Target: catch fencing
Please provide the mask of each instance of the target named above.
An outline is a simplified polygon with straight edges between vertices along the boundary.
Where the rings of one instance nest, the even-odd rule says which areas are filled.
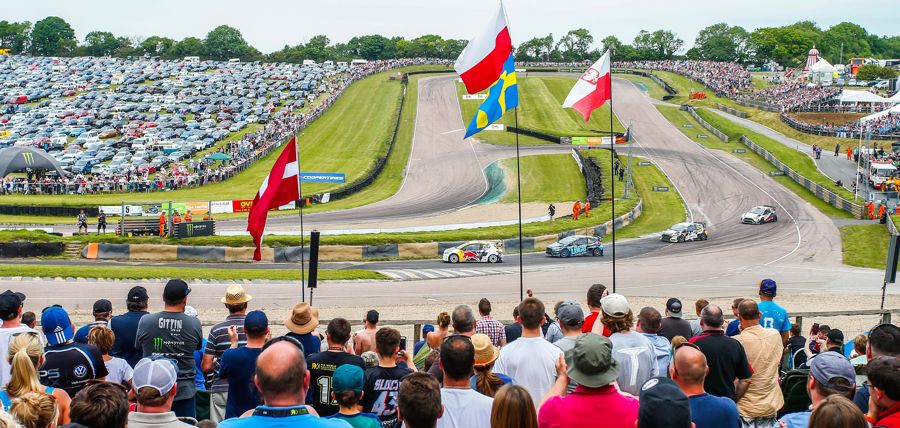
[[[811,192],[817,197],[835,207],[850,213],[856,218],[863,218],[863,206],[843,198],[812,180],[798,173],[783,163],[774,155],[745,136],[741,136],[740,141],[753,151],[761,156],[794,181],[802,186]]]
[[[698,115],[693,107],[684,104],[681,108],[684,110],[688,111],[691,116],[704,128],[715,135],[725,143],[729,143],[729,137],[725,134],[720,131],[707,122]]]
[[[748,118],[749,115],[745,112],[717,103],[716,108],[720,110],[741,118]]]

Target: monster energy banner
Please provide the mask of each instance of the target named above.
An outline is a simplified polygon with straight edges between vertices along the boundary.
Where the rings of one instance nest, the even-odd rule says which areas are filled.
[[[37,170],[54,171],[62,177],[67,173],[60,167],[59,162],[44,151],[29,147],[9,147],[0,150],[0,177],[4,177],[13,172],[27,170]]]
[[[185,222],[173,224],[173,238],[184,238],[200,236],[212,236],[215,232],[215,221],[195,221],[189,223]]]

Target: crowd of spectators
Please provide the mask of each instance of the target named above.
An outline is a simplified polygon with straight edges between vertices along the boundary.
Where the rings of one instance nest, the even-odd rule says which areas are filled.
[[[644,61],[618,62],[614,64],[616,67],[667,71],[683,75],[700,82],[715,91],[717,95],[727,97],[734,97],[751,86],[751,74],[746,68],[736,63],[726,62],[687,60],[667,60],[663,61]]]
[[[809,108],[832,99],[841,94],[841,89],[836,87],[824,87],[816,85],[809,85],[802,82],[789,81],[772,85],[737,97],[738,100],[757,102],[773,105],[778,107],[783,111],[795,110]]]
[[[841,138],[854,138],[858,137],[860,132],[871,132],[873,137],[880,138],[896,138],[900,137],[900,113],[889,113],[878,118],[872,119],[865,122],[853,121],[842,124],[831,123],[818,123],[814,124],[805,122],[795,117],[782,113],[782,120],[786,122],[795,128],[799,128],[805,132],[821,135],[832,135]]]
[[[151,298],[143,287],[133,287],[126,296],[126,313],[114,317],[111,301],[99,299],[93,307],[94,321],[76,330],[65,308],[55,304],[40,312],[41,330],[33,329],[37,315],[25,311],[25,295],[8,290],[0,295],[0,383],[0,426],[38,428],[61,426],[78,428],[167,427],[290,427],[525,428],[602,426],[616,428],[776,428],[831,428],[900,427],[900,327],[881,323],[849,342],[840,330],[815,323],[807,339],[776,302],[777,286],[772,279],[761,280],[758,296],[730,302],[737,319],[727,323],[722,308],[702,298],[693,305],[698,320],[686,321],[684,304],[677,298],[668,299],[663,312],[651,307],[633,308],[625,297],[596,284],[587,289],[587,317],[577,301],[558,302],[548,316],[545,304],[531,293],[515,309],[515,329],[492,317],[489,299],[478,301],[478,318],[467,304],[439,315],[435,326],[423,327],[424,338],[413,346],[394,328],[381,327],[377,310],[366,312],[363,329],[353,332],[347,319],[332,318],[321,333],[317,309],[304,302],[295,305],[283,325],[290,333],[274,338],[266,312],[249,309],[253,298],[239,285],[230,285],[221,301],[229,315],[204,333],[195,309],[187,305],[192,288],[176,278],[164,286],[161,312],[148,312]],[[209,409],[197,403],[197,390],[209,390]]]

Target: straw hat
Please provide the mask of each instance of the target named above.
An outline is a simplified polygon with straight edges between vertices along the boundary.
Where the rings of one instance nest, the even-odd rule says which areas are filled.
[[[475,334],[471,337],[475,355],[474,364],[476,366],[486,366],[494,362],[499,357],[499,350],[495,345],[494,347],[491,340],[486,334]]]
[[[237,284],[232,284],[227,288],[225,297],[221,298],[221,302],[227,305],[235,305],[242,304],[248,302],[252,300],[252,296],[246,293],[244,289],[241,285]]]
[[[319,323],[318,318],[319,314],[317,309],[311,306],[307,303],[299,303],[293,306],[291,316],[284,321],[285,327],[290,331],[297,334],[306,334],[315,330]]]

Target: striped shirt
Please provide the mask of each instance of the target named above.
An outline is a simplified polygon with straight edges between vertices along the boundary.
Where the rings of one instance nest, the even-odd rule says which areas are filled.
[[[230,326],[236,326],[238,334],[238,346],[241,347],[246,345],[247,338],[243,330],[245,314],[231,314],[223,321],[213,326],[209,333],[206,348],[204,352],[207,355],[212,355],[215,360],[214,372],[207,377],[214,382],[210,390],[211,393],[226,393],[228,390],[228,381],[218,379],[217,374],[219,370],[219,360],[224,352],[231,347],[231,343],[228,332]]]
[[[504,325],[499,321],[494,319],[489,315],[484,315],[481,320],[476,322],[475,331],[476,334],[485,334],[491,339],[493,346],[500,346],[502,341],[506,338]]]

